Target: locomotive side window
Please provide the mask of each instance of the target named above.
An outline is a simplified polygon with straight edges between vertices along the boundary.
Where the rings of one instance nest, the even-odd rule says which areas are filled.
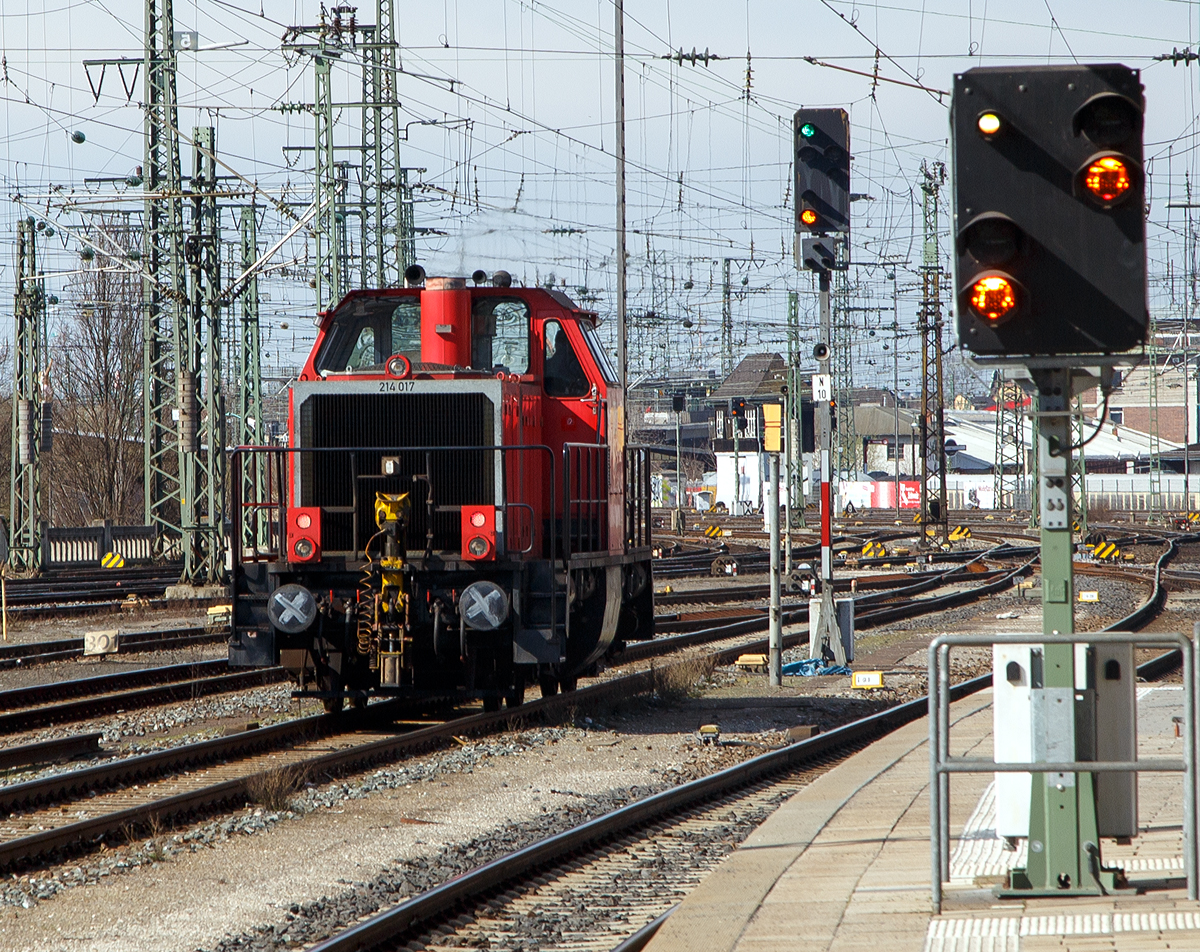
[[[372,367],[380,362],[377,358],[375,345],[376,337],[374,328],[368,325],[363,327],[352,350],[347,363],[346,370],[350,371]]]
[[[580,321],[579,325],[582,331],[584,338],[601,373],[606,383],[613,384],[618,382],[616,372],[612,362],[594,326],[586,321]]]
[[[403,354],[414,364],[421,360],[421,315],[419,299],[409,298],[400,303],[391,314],[391,338],[388,356],[398,353]]]
[[[547,321],[544,325],[545,351],[544,370],[544,388],[547,395],[561,397],[573,397],[586,395],[590,390],[590,385],[582,366],[569,341],[565,330],[558,321]]]
[[[525,374],[529,364],[529,306],[523,301],[507,299],[483,298],[476,301],[473,309],[472,366],[478,370]]]

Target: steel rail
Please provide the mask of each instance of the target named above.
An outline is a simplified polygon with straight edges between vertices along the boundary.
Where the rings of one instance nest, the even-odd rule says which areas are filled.
[[[174,680],[161,684],[92,697],[80,698],[50,705],[13,710],[0,714],[0,735],[108,714],[118,710],[126,710],[197,699],[206,696],[270,685],[287,678],[287,671],[280,667],[269,667]],[[179,665],[172,668],[192,668],[200,665]],[[22,694],[34,689],[22,689]],[[55,685],[41,685],[45,688]]]
[[[201,626],[188,626],[178,628],[149,631],[124,632],[119,636],[120,643],[126,650],[150,651],[204,644],[229,639],[229,630],[225,627],[210,629]],[[82,655],[84,647],[84,638],[74,638],[39,642],[28,642],[0,646],[0,668],[74,658]]]
[[[397,905],[312,947],[309,952],[370,952],[390,946],[398,949],[411,929],[439,915],[477,900],[534,872],[654,820],[729,793],[763,777],[795,769],[808,761],[883,735],[927,715],[929,700],[925,697],[905,703],[727,769],[640,800],[490,862]],[[672,910],[668,911],[612,951],[641,950]],[[992,685],[990,673],[950,687],[949,698],[955,701]],[[1135,615],[1147,620],[1162,606],[1162,595],[1157,589],[1138,610],[1115,624],[1122,625]],[[1139,677],[1157,677],[1164,659],[1178,652],[1169,652],[1138,667]]]
[[[0,691],[0,711],[10,711],[25,707],[105,694],[143,686],[187,680],[197,676],[223,674],[228,671],[227,659],[211,659],[195,662],[145,668],[47,683]]]
[[[97,755],[101,753],[99,744],[102,737],[100,731],[16,746],[0,748],[0,770],[4,770],[72,759],[84,755]]]

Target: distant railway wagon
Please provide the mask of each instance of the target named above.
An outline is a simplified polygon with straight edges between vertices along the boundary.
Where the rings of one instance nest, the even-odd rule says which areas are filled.
[[[649,469],[646,450],[625,445],[621,386],[596,333],[596,317],[554,289],[513,287],[509,274],[427,278],[415,267],[405,288],[354,291],[321,317],[315,345],[290,393],[287,446],[237,448],[231,455],[230,477],[236,532],[233,555],[234,610],[228,660],[235,666],[282,665],[295,674],[300,692],[321,697],[330,711],[376,694],[479,695],[489,709],[521,702],[527,684],[539,683],[544,694],[568,688],[627,640],[653,637]]]

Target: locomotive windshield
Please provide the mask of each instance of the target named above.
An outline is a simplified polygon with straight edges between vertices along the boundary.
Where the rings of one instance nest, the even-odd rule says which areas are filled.
[[[529,364],[529,306],[522,300],[498,298],[481,298],[475,302],[472,314],[472,367],[478,370],[525,374]]]
[[[337,316],[315,361],[316,370],[335,373],[380,370],[387,358],[396,353],[404,354],[413,363],[420,361],[420,305],[418,296],[410,296],[398,300],[394,297],[360,300]]]

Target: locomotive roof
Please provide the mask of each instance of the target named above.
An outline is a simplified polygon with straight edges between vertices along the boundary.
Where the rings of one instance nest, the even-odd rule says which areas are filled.
[[[530,287],[499,287],[487,285],[477,285],[465,289],[488,294],[505,295],[546,294],[560,306],[576,314],[594,319],[598,316],[596,312],[579,306],[564,292],[556,288]],[[396,297],[411,296],[414,292],[418,293],[424,289],[420,287],[403,288],[392,287],[375,289],[357,289],[349,291],[336,306],[317,315],[321,318],[338,314],[359,300],[383,297]]]

